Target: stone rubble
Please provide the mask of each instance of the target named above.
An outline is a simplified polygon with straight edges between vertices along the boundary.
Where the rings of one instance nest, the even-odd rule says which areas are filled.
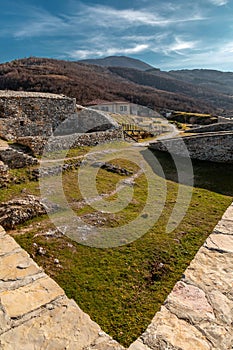
[[[25,197],[11,200],[7,202],[0,203],[0,224],[6,229],[11,229],[20,224],[26,221],[35,217],[43,215],[49,212],[50,213],[59,210],[59,207],[47,201],[46,200],[42,201],[34,196],[30,195],[26,195]]]
[[[7,185],[10,181],[9,170],[8,166],[5,164],[3,163],[5,162],[0,161],[0,188],[4,188],[8,186]]]
[[[4,162],[8,167],[12,169],[19,168],[23,168],[28,166],[32,166],[38,164],[38,160],[35,158],[27,154],[15,149],[11,147],[9,147],[2,150],[0,148],[0,160]]]
[[[94,167],[100,168],[104,169],[109,172],[115,173],[121,175],[128,176],[133,174],[133,172],[121,167],[113,165],[113,164],[105,162],[96,162],[91,165]]]

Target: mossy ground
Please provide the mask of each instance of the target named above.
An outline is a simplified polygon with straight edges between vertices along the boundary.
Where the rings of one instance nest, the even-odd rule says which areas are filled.
[[[14,235],[21,246],[28,251],[38,264],[42,266],[49,275],[56,280],[70,298],[74,299],[82,309],[108,333],[121,343],[127,346],[140,335],[150,322],[155,313],[159,308],[198,250],[232,201],[233,188],[232,183],[232,166],[202,162],[193,162],[195,181],[192,198],[189,208],[182,222],[172,233],[166,233],[166,225],[176,200],[178,185],[176,181],[176,174],[174,165],[170,157],[163,153],[155,152],[156,157],[160,162],[166,175],[167,193],[166,204],[160,218],[148,232],[142,237],[131,243],[115,248],[101,249],[81,245],[71,240],[67,236],[53,237],[39,235],[54,227],[47,217],[37,218],[20,227],[24,234]],[[129,222],[139,214],[147,197],[146,178],[142,175],[135,180],[133,201],[122,211],[111,216],[106,216],[106,226],[110,227],[124,224]],[[122,176],[110,173],[102,169],[98,174],[98,192],[103,193],[111,193]],[[66,195],[71,204],[77,202],[82,199],[79,189],[74,187],[75,172],[67,172],[62,176]],[[28,192],[37,193],[39,184],[29,182],[13,186],[1,195],[1,200],[15,195],[21,191],[22,187],[26,187]],[[89,205],[76,210],[80,215],[96,212]],[[37,255],[37,249],[33,243],[45,248],[47,254],[43,256]],[[130,168],[134,171],[138,170],[131,165],[119,160],[115,162]],[[61,266],[53,262],[55,258],[59,260]]]

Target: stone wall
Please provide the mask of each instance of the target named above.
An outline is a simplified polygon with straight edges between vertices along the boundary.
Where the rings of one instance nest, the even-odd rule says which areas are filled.
[[[62,95],[58,95],[45,93],[10,91],[0,91],[0,137],[9,140],[13,140],[18,137],[33,136],[49,136],[54,133],[57,135],[64,135],[76,133],[82,133],[117,128],[118,124],[107,114],[76,105],[76,99],[67,97]]]
[[[123,135],[121,129],[114,129],[100,132],[77,134],[63,136],[59,136],[51,138],[50,147],[48,147],[48,151],[54,151],[64,149],[69,149],[71,144],[72,148],[80,146],[94,146],[100,143],[104,143],[109,142],[116,140],[122,140]],[[42,155],[44,148],[48,141],[48,138],[42,137],[19,137],[16,141],[20,144],[29,147],[32,151],[34,155]]]
[[[76,111],[76,103],[75,99],[53,94],[25,92],[0,91],[0,136],[6,139],[14,139],[15,137],[22,136],[51,135],[52,131],[56,128],[58,124],[70,115],[74,114]]]
[[[212,124],[205,126],[198,127],[196,128],[192,128],[183,132],[187,133],[203,133],[208,132],[229,131],[233,131],[233,123],[231,122],[227,122],[229,123],[218,123]]]
[[[233,132],[204,133],[199,135],[188,136],[166,139],[152,143],[150,143],[149,148],[153,150],[166,151],[177,155],[186,157],[187,154],[184,148],[184,142],[188,150],[190,157],[194,159],[204,160],[208,161],[228,163],[233,163]]]

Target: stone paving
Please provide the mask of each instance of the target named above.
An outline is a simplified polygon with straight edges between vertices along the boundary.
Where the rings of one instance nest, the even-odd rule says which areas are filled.
[[[143,334],[130,346],[128,350],[233,350],[233,223],[233,203],[227,210],[213,232],[208,238],[184,273],[182,279],[177,282],[161,309],[155,316]],[[43,271],[15,241],[0,226],[0,349],[7,350],[37,350],[41,349],[52,350],[124,350],[119,344],[101,330],[99,326],[72,301],[66,297],[63,290],[50,278]]]

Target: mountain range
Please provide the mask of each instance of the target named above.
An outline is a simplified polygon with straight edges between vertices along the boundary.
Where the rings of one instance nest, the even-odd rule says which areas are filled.
[[[0,89],[50,92],[62,94],[76,98],[79,104],[86,105],[93,100],[100,99],[107,101],[118,100],[123,100],[144,105],[159,110],[167,109],[218,114],[225,112],[230,114],[233,110],[233,73],[202,69],[173,71],[167,72],[161,70],[139,60],[122,56],[113,56],[103,59],[83,60],[78,62],[32,57],[0,64]]]

